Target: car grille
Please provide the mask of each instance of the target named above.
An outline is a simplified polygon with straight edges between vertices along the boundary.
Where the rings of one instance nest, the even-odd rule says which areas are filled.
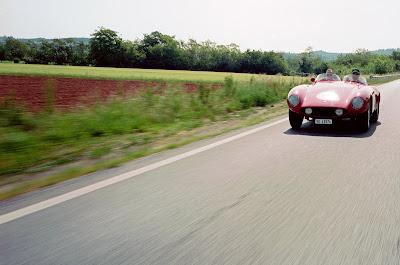
[[[336,108],[337,109],[339,108],[323,107],[311,107],[312,111],[312,114],[306,116],[317,117],[338,117],[335,112]],[[306,115],[305,113],[305,109],[307,108],[302,108],[302,113]],[[339,117],[341,117],[345,115],[346,114],[346,110],[344,109],[343,108],[344,114]]]

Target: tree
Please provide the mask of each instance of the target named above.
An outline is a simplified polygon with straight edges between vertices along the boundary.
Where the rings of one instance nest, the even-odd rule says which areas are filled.
[[[312,73],[313,71],[313,62],[315,59],[313,53],[313,51],[311,47],[308,47],[304,52],[300,54],[299,61],[299,68],[300,72],[305,73]]]
[[[272,74],[274,75],[279,73],[282,74],[287,74],[289,71],[288,65],[284,58],[283,58],[282,54],[277,53],[270,51],[272,52],[263,52],[263,66],[264,70],[261,72],[268,74]]]
[[[75,42],[73,47],[73,51],[71,60],[71,64],[73,65],[80,66],[84,66],[89,64],[89,45],[85,43],[81,42]]]
[[[29,40],[26,44],[27,49],[25,57],[25,63],[29,63],[29,64],[33,63],[37,63],[36,60],[37,55],[39,47],[39,46],[36,42],[30,41]]]
[[[284,59],[282,55],[274,52],[267,52],[252,50],[246,50],[242,56],[240,66],[241,64],[240,71],[242,72],[255,73],[276,74],[280,73],[285,74],[288,72],[288,64]]]
[[[373,57],[373,56],[368,50],[364,49],[358,49],[353,53],[351,53],[339,55],[336,61],[338,64],[350,66],[355,67],[353,66],[361,67],[366,67]]]
[[[5,48],[3,44],[0,44],[0,61],[6,60],[5,59]]]
[[[328,68],[329,68],[328,63],[323,61],[319,58],[315,61],[314,60],[313,67],[313,73],[318,74],[325,73]]]
[[[126,41],[124,41],[123,44],[124,56],[123,65],[126,67],[137,67],[141,65],[145,59],[146,57],[144,53],[145,52],[140,51],[138,42]]]
[[[93,61],[96,66],[111,66],[118,67],[122,66],[123,56],[124,52],[123,47],[123,42],[121,37],[115,31],[108,29],[102,27],[90,36],[93,36],[90,40],[90,49],[89,56]]]
[[[400,50],[397,50],[393,51],[391,56],[393,60],[400,61]]]
[[[54,39],[51,43],[50,41],[51,62],[53,62],[58,65],[72,64],[73,44],[73,40],[71,39],[64,40],[62,39]]]
[[[179,43],[174,36],[170,36],[156,31],[149,34],[145,34],[144,37],[139,46],[139,50],[145,54],[146,58],[143,65],[147,68],[175,69],[180,69],[182,64],[182,51]]]
[[[241,53],[238,46],[235,44],[232,44],[228,45],[217,45],[214,50],[213,52],[213,56],[212,57],[215,63],[213,71],[228,72],[238,72],[240,69],[240,61],[241,57],[240,55]]]
[[[250,50],[246,50],[243,55],[241,62],[241,72],[254,73],[262,73],[262,64],[261,59],[262,55],[262,51]]]
[[[26,44],[14,38],[10,37],[8,38],[7,38],[4,46],[5,50],[5,59],[8,60],[13,61],[17,63],[20,61],[24,60],[26,53],[27,49]]]
[[[379,56],[371,61],[370,63],[371,69],[372,72],[378,74],[384,74],[394,72],[396,66],[394,61],[389,58],[391,57],[385,56]]]
[[[199,43],[192,39],[187,42],[182,44],[182,54],[183,52],[182,59],[182,65],[187,69],[191,70],[210,71],[214,71],[216,63],[215,60],[215,54],[216,44],[210,41],[206,41],[201,43]]]
[[[400,50],[395,50],[397,51],[393,51],[391,58],[395,61],[395,69],[396,71],[400,71]]]
[[[53,62],[53,55],[51,42],[50,42],[47,40],[42,40],[40,44],[37,49],[37,52],[35,53],[34,60],[35,63],[43,64],[47,64],[51,62]]]

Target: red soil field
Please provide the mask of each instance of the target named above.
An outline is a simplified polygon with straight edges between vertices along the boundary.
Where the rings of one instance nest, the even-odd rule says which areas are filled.
[[[51,104],[55,109],[62,110],[72,110],[77,106],[89,106],[97,102],[106,100],[113,96],[119,96],[128,97],[138,90],[153,87],[167,88],[167,84],[147,81],[134,81],[128,80],[124,81],[110,80],[81,79],[77,78],[60,78],[20,76],[0,76],[0,103],[8,98],[16,101],[16,103],[24,106],[27,110],[35,112],[43,110],[49,104],[49,100],[53,102]],[[189,92],[193,91],[197,89],[197,85],[190,83],[178,84]]]

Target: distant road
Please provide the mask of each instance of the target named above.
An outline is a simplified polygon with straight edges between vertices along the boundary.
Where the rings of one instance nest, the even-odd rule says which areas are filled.
[[[48,200],[60,195],[63,199],[51,207],[31,208],[32,213],[0,224],[0,265],[27,264],[211,264],[304,264],[309,265],[352,264],[400,264],[400,80],[379,87],[382,97],[380,122],[363,135],[344,128],[338,130],[304,124],[304,129],[297,133],[292,131],[287,121],[279,121],[272,125],[260,125],[240,132],[242,137],[231,138],[234,134],[215,138],[139,160],[118,168],[63,183],[53,187],[0,203],[0,219],[6,215],[10,216],[19,209]],[[128,170],[127,179],[67,200],[63,194],[98,183]],[[172,161],[167,159],[186,153],[192,154]],[[150,169],[142,173],[136,170],[144,168]],[[210,148],[198,149],[212,144]],[[134,177],[128,175],[137,172]]]

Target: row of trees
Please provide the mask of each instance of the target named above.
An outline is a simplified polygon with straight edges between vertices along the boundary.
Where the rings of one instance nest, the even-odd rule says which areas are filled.
[[[67,39],[61,39],[33,41],[22,41],[11,37],[6,39],[5,43],[0,46],[0,60],[7,60],[16,62],[23,61],[27,63],[70,65],[86,65],[120,67],[130,67],[164,69],[198,70],[207,71],[241,72],[275,74],[288,74],[289,70],[287,62],[280,53],[249,50],[242,52],[236,44],[225,45],[218,45],[209,41],[199,43],[193,39],[186,42],[176,40],[174,36],[170,36],[156,31],[145,35],[142,39],[134,41],[124,40],[114,31],[106,28],[101,28],[92,35],[89,43]]]
[[[287,63],[281,54],[273,52],[269,52],[250,50],[241,52],[238,46],[234,44],[226,45],[218,45],[209,41],[200,43],[194,40],[190,40],[186,42],[176,40],[175,37],[160,33],[156,31],[149,34],[144,35],[143,39],[135,41],[124,41],[114,31],[102,28],[93,34],[90,43],[90,57],[93,61],[94,65],[99,66],[132,67],[163,69],[177,69],[211,71],[238,72],[260,73],[275,74],[280,73],[285,74],[289,71]]]
[[[343,71],[355,66],[359,68],[366,73],[372,73],[381,74],[390,73],[396,71],[400,71],[400,51],[394,51],[391,56],[372,54],[364,49],[358,49],[355,53],[340,55],[335,62],[339,69]]]
[[[70,65],[88,65],[101,66],[191,70],[237,72],[274,74],[317,73],[325,72],[327,68],[334,68],[336,72],[341,74],[348,73],[352,67],[358,67],[365,73],[377,73],[381,74],[400,70],[400,51],[394,52],[392,56],[374,55],[365,50],[358,50],[354,53],[341,55],[334,62],[326,62],[314,54],[311,48],[300,54],[286,59],[280,53],[255,50],[247,50],[242,52],[236,44],[224,45],[218,45],[210,41],[200,42],[191,39],[187,42],[176,40],[174,36],[170,36],[156,31],[149,34],[145,34],[143,38],[135,41],[124,40],[114,31],[103,27],[93,33],[89,42],[78,41],[74,39],[61,39],[33,41],[22,41],[11,37],[6,39],[5,43],[0,45],[0,60],[10,60],[16,62],[23,61],[27,63]]]
[[[301,53],[298,57],[288,58],[290,70],[291,69],[301,73],[317,73],[325,72],[327,68],[332,68],[337,73],[342,75],[350,73],[352,68],[359,68],[363,74],[381,74],[392,73],[400,70],[400,50],[394,51],[391,56],[374,54],[364,49],[357,49],[354,53],[340,54],[336,60],[329,62],[323,61],[314,54],[312,50],[309,47],[305,52]]]
[[[29,42],[22,41],[11,37],[6,39],[5,43],[0,46],[0,60],[5,60],[17,62],[24,61],[25,63],[40,64],[50,64],[48,63],[63,65],[89,65],[90,61],[89,56],[89,45],[82,42],[78,42],[72,39],[66,39],[42,40],[39,42],[27,41]]]

